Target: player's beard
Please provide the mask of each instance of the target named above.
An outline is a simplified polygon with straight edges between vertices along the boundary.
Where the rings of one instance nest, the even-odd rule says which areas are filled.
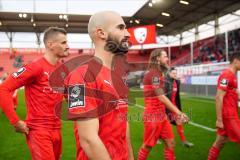
[[[159,65],[159,69],[162,73],[166,73],[168,69],[168,65],[165,63],[161,63],[161,61]]]
[[[126,54],[128,52],[129,46],[128,38],[127,37],[123,39],[120,41],[113,37],[114,36],[109,35],[106,41],[106,44],[104,48],[105,50],[110,52],[114,54]]]

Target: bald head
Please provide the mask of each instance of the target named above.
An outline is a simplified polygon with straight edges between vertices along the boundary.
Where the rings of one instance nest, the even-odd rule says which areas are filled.
[[[121,16],[116,12],[112,11],[101,11],[103,12],[98,12],[91,16],[91,17],[88,24],[88,32],[92,40],[94,40],[94,34],[97,28],[102,28],[104,30],[108,30],[108,28],[110,25],[112,23],[117,20],[121,20],[123,23],[123,20]]]

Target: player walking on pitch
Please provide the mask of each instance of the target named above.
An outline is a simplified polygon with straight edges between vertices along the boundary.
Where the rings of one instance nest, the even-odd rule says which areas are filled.
[[[95,14],[90,18],[88,26],[88,32],[95,46],[95,57],[87,64],[80,66],[70,73],[65,82],[68,93],[68,104],[69,112],[75,115],[75,134],[77,146],[77,160],[134,160],[130,140],[130,136],[129,127],[127,121],[120,118],[127,114],[127,95],[123,92],[119,92],[119,87],[114,85],[113,81],[117,80],[119,85],[124,87],[125,85],[121,77],[116,73],[112,67],[114,55],[127,53],[128,47],[128,42],[129,34],[122,18],[118,13],[110,11],[103,11]],[[100,71],[96,72],[96,71],[101,67]]]
[[[165,85],[165,89],[166,95],[171,102],[181,111],[182,111],[181,108],[180,91],[180,81],[177,77],[177,72],[176,68],[172,67],[171,67],[168,72],[166,76]],[[186,140],[184,133],[184,129],[182,124],[176,124],[176,122],[174,118],[175,116],[175,114],[174,114],[167,109],[166,108],[166,112],[169,119],[171,123],[172,124],[176,126],[177,132],[181,140],[182,145],[186,147],[193,147],[194,145],[194,144]]]
[[[54,91],[49,84],[49,76],[60,64],[59,59],[68,56],[68,52],[69,48],[67,42],[66,32],[63,28],[51,27],[44,31],[44,42],[46,50],[44,56],[23,67],[13,74],[5,81],[0,86],[0,105],[10,122],[14,127],[17,132],[26,134],[26,140],[32,156],[32,160],[59,160],[62,152],[61,123],[60,119],[55,114],[55,105],[62,101],[63,95]],[[13,106],[13,101],[11,93],[16,89],[23,86],[25,87],[25,93],[27,112],[27,116],[25,121],[21,120],[16,113]]]
[[[168,60],[167,53],[163,50],[157,49],[151,52],[148,69],[144,77],[144,103],[145,103],[143,119],[144,121],[144,138],[143,143],[139,151],[138,156],[138,160],[146,160],[150,151],[157,143],[158,139],[162,139],[165,143],[164,152],[164,156],[166,160],[175,160],[174,147],[174,136],[173,132],[172,127],[168,119],[166,114],[165,107],[166,107],[176,115],[177,119],[177,123],[184,123],[188,121],[187,116],[180,111],[177,107],[173,105],[169,99],[164,95],[164,74],[166,71],[168,66],[167,64]]]
[[[236,74],[240,69],[240,53],[236,53],[230,56],[230,64],[228,68],[223,71],[220,75],[218,79],[216,98],[216,106],[217,122],[216,120],[217,134],[216,139],[209,151],[208,158],[208,160],[217,160],[218,157],[222,148],[223,148],[225,143],[229,140],[233,142],[240,143],[240,120],[238,114],[238,100],[239,94]]]

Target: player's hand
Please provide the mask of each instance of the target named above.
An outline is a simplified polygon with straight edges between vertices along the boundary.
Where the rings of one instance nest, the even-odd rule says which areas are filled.
[[[179,124],[184,124],[189,122],[189,120],[188,116],[184,113],[181,113],[177,115],[176,119],[176,123]]]
[[[217,120],[216,123],[216,127],[219,128],[223,129],[224,127],[222,120]]]
[[[14,127],[16,132],[23,133],[29,134],[27,133],[29,133],[29,129],[24,121],[20,120],[14,125]]]

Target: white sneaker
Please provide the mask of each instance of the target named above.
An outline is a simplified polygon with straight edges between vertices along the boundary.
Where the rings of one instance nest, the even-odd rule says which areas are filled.
[[[193,147],[195,145],[193,143],[186,141],[180,143],[182,144],[182,145],[189,148]]]

